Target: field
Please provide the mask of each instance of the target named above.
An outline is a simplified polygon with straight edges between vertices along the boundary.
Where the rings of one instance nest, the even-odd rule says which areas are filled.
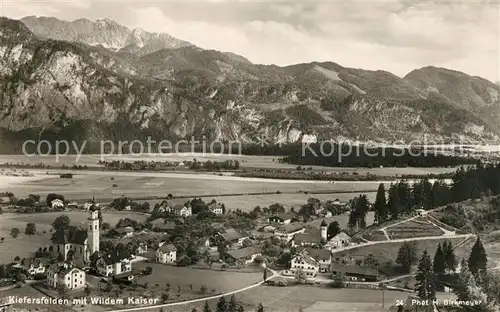
[[[144,172],[108,172],[94,171],[76,172],[72,179],[62,179],[55,175],[49,175],[37,170],[37,178],[45,175],[45,179],[34,181],[20,178],[18,183],[13,182],[4,186],[4,191],[11,191],[19,197],[34,193],[44,195],[54,192],[61,194],[71,200],[87,200],[93,196],[101,200],[105,199],[109,200],[123,195],[133,197],[158,196],[165,196],[170,193],[176,196],[197,196],[206,195],[215,196],[223,194],[244,194],[262,192],[285,192],[297,193],[301,191],[348,192],[376,191],[380,182],[349,181],[330,183],[326,181],[301,181],[246,178],[205,174],[148,173]],[[331,194],[331,198],[336,198],[335,194]]]
[[[0,155],[0,164],[6,163],[43,164],[55,166],[60,166],[64,164],[69,166],[76,165],[98,166],[98,161],[101,160],[109,161],[116,160],[132,162],[137,160],[154,161],[187,161],[195,158],[199,161],[223,161],[228,159],[239,160],[241,168],[267,168],[290,169],[294,169],[298,166],[289,164],[279,163],[279,156],[254,156],[192,153],[178,153],[176,154],[147,154],[139,156],[127,155],[99,155],[95,154],[91,155],[83,155],[77,160],[77,155],[62,155],[57,159],[55,155],[47,156],[4,155]],[[363,175],[368,174],[389,176],[437,174],[454,172],[457,168],[351,168],[339,168],[319,166],[311,166],[313,171],[328,171],[341,173],[344,172],[352,174],[354,172]]]
[[[392,239],[401,239],[415,237],[419,237],[440,236],[446,233],[435,225],[424,220],[414,219],[388,228],[386,230],[391,240]]]
[[[59,216],[63,214],[67,215],[70,219],[72,225],[82,225],[86,227],[86,220],[89,215],[85,212],[70,211],[68,212],[40,213],[34,214],[15,214],[5,213],[0,215],[0,237],[4,237],[5,241],[0,244],[0,263],[6,263],[11,262],[17,255],[21,258],[32,256],[39,247],[49,247],[51,235],[50,231],[52,222]],[[146,220],[147,216],[143,214],[132,212],[103,212],[103,221],[114,225],[122,218],[128,217],[140,221]],[[30,237],[24,234],[24,230],[26,227],[26,223],[35,222],[38,234]],[[12,228],[17,228],[21,231],[17,238],[11,238],[10,233]]]
[[[172,290],[177,290],[179,286],[184,290],[188,290],[192,284],[194,290],[199,290],[201,286],[207,287],[207,294],[213,292],[214,288],[216,293],[220,293],[227,292],[249,286],[262,280],[262,272],[251,273],[243,272],[207,270],[173,266],[156,263],[150,263],[138,262],[134,265],[134,269],[144,268],[150,265],[153,269],[153,274],[148,276],[142,276],[137,280],[140,284],[146,282],[151,286],[158,284],[163,288],[169,282]]]
[[[387,242],[389,243],[383,243],[342,251],[334,254],[333,257],[348,260],[351,258],[355,260],[361,260],[371,253],[378,260],[380,264],[386,263],[388,261],[395,262],[400,247],[403,243],[400,242],[394,243]],[[432,240],[421,240],[416,242],[419,250],[418,255],[419,259],[425,249],[433,258],[438,244],[443,242],[447,239],[434,239]],[[464,240],[462,238],[458,239],[454,238],[450,240],[453,246]]]

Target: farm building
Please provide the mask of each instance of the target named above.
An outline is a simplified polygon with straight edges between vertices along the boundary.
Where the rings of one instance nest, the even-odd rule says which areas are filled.
[[[290,271],[294,273],[299,270],[303,271],[308,277],[314,277],[318,274],[320,267],[319,263],[312,257],[306,253],[302,253],[300,254],[295,256],[290,262]]]
[[[319,266],[319,271],[323,273],[325,272],[329,272],[331,264],[332,259],[331,254],[329,251],[322,249],[303,247],[297,247],[296,250],[297,254],[306,254],[310,256],[316,261],[318,262]]]
[[[213,203],[208,206],[210,207],[208,207],[211,212],[217,215],[221,215],[224,214],[225,209],[223,205],[224,204],[218,203]]]
[[[302,233],[301,233],[294,235],[292,242],[292,247],[303,246],[315,247],[319,247],[321,245],[322,239],[320,232],[309,230],[308,232]]]
[[[118,229],[118,233],[123,237],[128,237],[133,236],[134,232],[134,229],[131,227],[129,226]]]
[[[46,271],[46,263],[45,263],[39,259],[33,258],[30,258],[26,259],[22,259],[20,263],[20,264],[27,273],[30,276],[34,276],[40,274],[44,274]]]
[[[348,245],[351,241],[351,237],[345,233],[341,232],[329,240],[324,247],[325,249],[330,250],[342,247]]]
[[[103,276],[113,276],[128,272],[132,270],[132,264],[131,262],[132,256],[129,251],[123,248],[124,249],[118,249],[105,254],[100,257],[99,258],[96,263],[97,272]]]
[[[60,264],[52,264],[47,271],[47,283],[49,287],[57,288],[61,284],[65,285],[68,290],[74,290],[84,288],[86,285],[86,276],[85,272],[77,268],[71,266],[67,264],[62,265]]]
[[[305,229],[304,225],[300,223],[291,223],[280,227],[275,229],[274,235],[279,239],[288,242],[294,237],[294,235],[301,233],[304,233]]]
[[[296,214],[292,213],[280,213],[282,214],[277,214],[269,217],[268,219],[269,223],[274,224],[272,223],[284,225],[289,224],[290,224],[295,217],[296,219]]]
[[[167,264],[174,263],[176,262],[176,258],[177,248],[172,244],[168,244],[166,245],[162,245],[157,249],[156,254],[156,261],[162,263]]]
[[[227,257],[230,258],[236,262],[240,261],[246,264],[253,262],[257,257],[262,255],[262,250],[259,248],[251,246],[251,247],[244,248],[235,250],[231,250],[227,252]]]
[[[360,281],[373,282],[377,281],[378,277],[378,270],[368,267],[359,266],[355,265],[346,265],[338,263],[332,263],[330,269],[334,277],[337,273],[342,275],[351,281]]]
[[[241,247],[243,243],[243,241],[249,238],[251,236],[247,233],[239,231],[231,228],[227,229],[225,229],[224,232],[219,232],[218,235],[226,244],[231,246],[231,248],[236,249]]]
[[[187,207],[183,205],[180,204],[173,206],[171,210],[174,215],[184,217],[188,217],[192,215],[192,211],[191,207]]]

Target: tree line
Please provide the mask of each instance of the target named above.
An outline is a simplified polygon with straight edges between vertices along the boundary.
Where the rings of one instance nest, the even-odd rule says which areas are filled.
[[[444,286],[450,287],[457,296],[457,300],[471,302],[476,301],[478,304],[472,307],[460,306],[461,310],[472,309],[469,311],[484,312],[491,311],[492,307],[498,304],[499,299],[498,294],[498,288],[500,285],[500,279],[495,275],[487,272],[487,256],[479,236],[471,250],[467,260],[463,259],[460,264],[460,272],[456,273],[457,262],[450,242],[446,242],[438,245],[433,261],[426,249],[418,262],[418,267],[416,277],[416,288],[418,299],[431,301],[436,299],[436,291],[444,290]],[[414,246],[409,242],[405,242],[400,248],[397,261],[405,266],[412,265],[416,262],[416,251]]]
[[[383,183],[380,184],[377,191],[375,202],[371,205],[365,195],[361,195],[351,200],[351,214],[347,225],[351,228],[355,227],[362,228],[366,227],[366,223],[365,219],[367,211],[371,209],[375,212],[375,222],[381,224],[387,221],[396,219],[401,216],[411,214],[417,209],[429,210],[469,199],[477,199],[483,196],[500,195],[500,164],[492,165],[494,164],[484,165],[480,163],[466,168],[461,167],[454,173],[451,179],[451,183],[447,184],[444,180],[437,180],[432,183],[427,179],[422,179],[410,185],[407,181],[403,180],[396,183],[392,183],[387,191]]]
[[[283,162],[295,165],[341,167],[364,167],[368,168],[385,167],[451,167],[470,164],[477,164],[479,160],[471,158],[452,156],[428,152],[418,148],[368,147],[364,145],[356,146],[345,144],[324,144],[316,143],[305,146],[299,146],[295,148],[288,148],[284,158],[280,159]]]

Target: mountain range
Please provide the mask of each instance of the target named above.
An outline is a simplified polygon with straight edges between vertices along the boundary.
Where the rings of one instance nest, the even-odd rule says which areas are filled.
[[[264,137],[269,143],[326,140],[391,142],[395,140],[408,141],[424,137],[441,142],[476,140],[499,141],[500,119],[499,86],[485,79],[460,72],[431,66],[414,70],[401,78],[389,72],[347,68],[333,62],[313,62],[282,67],[253,64],[241,55],[204,49],[166,34],[151,33],[138,29],[131,30],[108,19],[93,21],[84,19],[68,22],[53,18],[29,16],[19,20],[0,18],[0,153],[19,149],[21,140],[46,138],[88,141],[145,139],[149,134],[152,138],[175,140],[204,137],[208,140],[239,140],[248,144]]]

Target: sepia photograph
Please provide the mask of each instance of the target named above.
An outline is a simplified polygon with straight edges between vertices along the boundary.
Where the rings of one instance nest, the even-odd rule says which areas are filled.
[[[500,2],[496,0],[175,0],[0,0],[0,312],[500,312]]]

